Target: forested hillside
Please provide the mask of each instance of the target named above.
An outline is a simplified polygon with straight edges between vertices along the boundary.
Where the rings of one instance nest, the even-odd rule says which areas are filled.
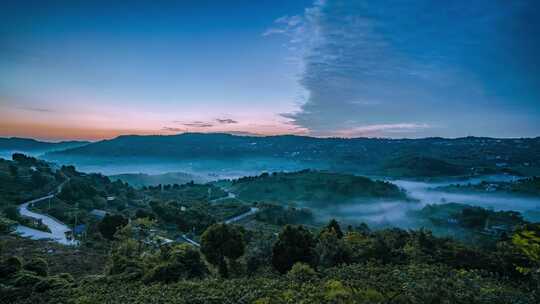
[[[471,137],[452,139],[436,138],[414,139],[340,138],[318,138],[288,135],[261,137],[235,136],[228,134],[211,134],[188,133],[172,136],[121,136],[111,140],[105,140],[80,147],[47,154],[46,158],[67,162],[124,161],[128,159],[134,161],[190,161],[195,163],[207,160],[226,161],[218,166],[232,171],[239,168],[232,160],[242,160],[259,159],[259,163],[266,161],[271,167],[292,162],[291,166],[309,168],[330,169],[336,171],[377,175],[426,177],[466,174],[482,174],[502,172],[513,172],[517,174],[530,175],[540,174],[540,138],[510,139],[502,139]]]

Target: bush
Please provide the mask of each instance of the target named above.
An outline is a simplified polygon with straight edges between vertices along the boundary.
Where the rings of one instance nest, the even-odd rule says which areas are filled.
[[[32,288],[38,283],[42,281],[42,278],[38,276],[31,272],[25,271],[19,271],[15,276],[13,282],[14,287]]]
[[[60,278],[67,281],[67,282],[72,283],[74,282],[74,280],[73,276],[69,273],[59,273],[61,274],[56,275]]]
[[[148,282],[159,282],[170,283],[178,281],[182,279],[200,278],[204,276],[208,273],[208,270],[202,259],[198,250],[187,244],[182,244],[173,248],[167,254],[166,260],[151,269],[145,277],[144,280]]]
[[[70,282],[58,275],[59,276],[54,276],[46,278],[38,282],[34,287],[34,291],[39,292],[44,292],[52,289],[67,288],[69,287],[70,283]]]
[[[28,262],[24,265],[24,269],[33,272],[37,275],[39,276],[46,277],[48,274],[48,265],[46,261],[44,259],[40,258],[33,258],[32,260]]]
[[[0,233],[9,233],[14,230],[14,228],[16,224],[16,222],[7,218],[1,217],[0,215]]]
[[[279,235],[277,242],[274,245],[272,251],[272,264],[276,270],[283,274],[290,270],[295,263],[300,262],[315,266],[316,266],[317,258],[315,250],[315,241],[310,231],[301,226],[296,227],[287,225]]]
[[[98,228],[102,236],[107,239],[112,240],[114,239],[114,234],[120,229],[128,224],[128,219],[127,219],[120,215],[106,215],[98,225]]]
[[[0,264],[0,278],[7,278],[13,275],[18,272],[22,269],[22,260],[18,257],[9,257]]]
[[[317,277],[317,273],[309,265],[302,263],[295,263],[291,269],[287,274],[287,276],[289,279],[298,283],[309,282],[313,281],[318,278]]]

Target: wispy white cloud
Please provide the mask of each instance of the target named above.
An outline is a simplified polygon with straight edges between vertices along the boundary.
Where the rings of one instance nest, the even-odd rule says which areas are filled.
[[[28,107],[27,107],[20,106],[15,108],[26,111],[34,112],[45,113],[49,113],[54,112],[54,110],[47,108]]]
[[[299,84],[306,92],[305,100],[295,112],[282,114],[293,123],[308,130],[309,134],[319,136],[331,136],[337,134],[361,134],[375,132],[385,136],[394,136],[397,131],[431,135],[429,125],[435,125],[444,120],[443,125],[458,128],[474,128],[478,122],[470,113],[485,114],[485,105],[493,101],[472,67],[485,69],[493,64],[486,57],[496,46],[493,38],[500,22],[510,15],[513,5],[490,1],[472,5],[467,1],[438,4],[426,0],[408,1],[329,1],[316,1],[299,16],[285,16],[277,19],[266,35],[278,34],[287,38],[287,47],[290,51],[289,61],[300,64],[303,71],[299,78]],[[420,121],[416,124],[404,124],[403,121]]]
[[[340,130],[335,131],[331,132],[332,136],[345,137],[375,136],[379,136],[390,133],[407,133],[416,132],[420,130],[426,129],[431,127],[430,125],[423,123],[399,123],[395,124],[379,124],[369,125]]]
[[[216,121],[216,122],[220,124],[236,124],[239,122],[235,120],[230,118],[218,118],[214,120]]]
[[[173,127],[168,127],[166,126],[162,128],[162,131],[173,132],[178,133],[182,133],[188,131],[185,129]]]
[[[194,121],[190,122],[180,123],[184,126],[188,127],[203,128],[207,128],[215,126],[213,125],[215,124],[203,121]]]

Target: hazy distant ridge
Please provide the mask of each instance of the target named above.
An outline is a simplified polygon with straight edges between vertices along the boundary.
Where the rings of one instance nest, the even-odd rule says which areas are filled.
[[[70,141],[52,142],[48,142],[40,141],[32,139],[24,138],[10,137],[12,138],[0,138],[0,151],[41,151],[45,152],[48,151],[68,149],[83,146],[88,144],[91,142],[83,141]]]
[[[366,174],[388,174],[394,176],[406,175],[413,176],[449,176],[458,173],[466,174],[472,170],[487,170],[488,173],[513,170],[528,175],[538,174],[540,166],[540,138],[504,139],[471,137],[451,139],[439,138],[407,139],[355,138],[319,138],[291,135],[262,137],[236,136],[228,134],[217,134],[189,133],[169,136],[123,136],[61,151],[47,153],[46,157],[53,160],[67,160],[100,158],[112,160],[140,158],[171,161],[198,160],[212,159],[217,160],[268,158],[291,161],[303,164],[307,167],[357,171]],[[410,170],[400,170],[400,166],[408,169],[422,168],[421,174]]]

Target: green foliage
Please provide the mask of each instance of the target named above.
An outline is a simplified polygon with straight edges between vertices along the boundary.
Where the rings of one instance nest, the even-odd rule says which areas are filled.
[[[38,283],[42,280],[42,278],[34,273],[33,272],[25,271],[21,271],[14,275],[13,285],[16,287],[21,287],[31,289]]]
[[[128,224],[128,219],[127,219],[120,215],[106,215],[98,225],[99,231],[104,238],[111,240],[113,240],[116,232],[120,229]]]
[[[349,263],[351,259],[351,254],[349,249],[346,245],[344,241],[339,237],[333,227],[329,230],[327,229],[323,230],[319,237],[315,250],[319,259],[319,265],[325,267],[331,267],[343,264]]]
[[[18,170],[17,166],[13,165],[9,165],[9,171],[11,176],[13,177],[17,177],[18,175]]]
[[[207,279],[192,281],[181,281],[171,284],[145,284],[141,282],[134,282],[99,280],[87,280],[72,292],[60,293],[55,292],[39,294],[29,297],[27,303],[43,303],[36,299],[57,296],[51,303],[63,302],[68,300],[72,303],[151,303],[174,304],[262,303],[282,304],[297,303],[324,304],[349,303],[376,303],[417,304],[431,303],[452,304],[530,304],[537,303],[528,291],[518,285],[492,275],[475,271],[455,270],[439,265],[422,264],[404,265],[382,265],[367,263],[327,269],[315,276],[302,281],[297,276],[262,276],[224,280]]]
[[[383,181],[375,181],[365,177],[346,174],[333,173],[318,171],[303,170],[298,172],[284,173],[263,174],[255,177],[245,177],[232,181],[232,192],[236,193],[241,199],[249,201],[276,202],[284,204],[292,202],[310,202],[316,205],[342,203],[355,198],[368,199],[379,199],[383,198],[406,199],[406,194],[398,187],[391,183]]]
[[[32,272],[39,276],[44,277],[48,276],[48,265],[46,261],[44,259],[40,258],[34,258],[24,264],[23,268],[28,271]]]
[[[446,186],[437,187],[438,190],[449,192],[459,192],[487,193],[508,194],[512,195],[529,196],[535,197],[540,196],[540,177],[534,176],[535,177],[524,178],[514,181],[484,181],[472,184],[470,183],[465,185],[461,184],[453,184]]]
[[[216,219],[210,215],[208,211],[200,205],[191,206],[187,208],[173,201],[166,204],[158,201],[152,201],[150,204],[152,210],[162,222],[175,224],[180,231],[201,233],[207,228],[216,222]]]
[[[187,244],[181,244],[174,247],[161,256],[161,260],[158,265],[152,267],[145,275],[144,281],[149,282],[157,282],[170,283],[179,281],[181,279],[185,279],[202,278],[208,273],[208,269],[202,260],[199,251],[192,246]]]
[[[61,199],[70,202],[75,202],[82,199],[91,198],[98,194],[97,190],[90,184],[83,179],[75,178],[63,186],[62,190],[58,196]]]
[[[531,267],[518,267],[518,271],[525,273],[530,273],[532,272],[539,276],[540,270],[540,224],[530,224],[523,227],[514,234],[512,238],[512,242],[530,261],[533,266]]]
[[[287,277],[291,280],[300,283],[307,283],[317,279],[317,274],[315,270],[308,265],[300,262],[294,264],[292,268],[287,272]]]
[[[272,254],[272,264],[276,270],[283,274],[290,270],[295,263],[300,262],[313,266],[316,266],[317,258],[315,248],[316,243],[311,232],[306,229],[302,226],[294,226],[286,225],[279,235],[278,239],[273,247]]]
[[[279,205],[269,204],[260,204],[258,207],[262,210],[255,215],[255,219],[261,222],[282,226],[288,224],[308,224],[313,223],[314,219],[313,212],[309,209],[305,208],[287,207]]]
[[[59,274],[58,276],[51,276],[41,280],[34,285],[34,291],[38,292],[39,293],[45,292],[54,289],[61,289],[70,288],[71,282]]]
[[[243,255],[245,250],[245,245],[243,233],[237,227],[225,224],[216,224],[209,227],[201,236],[201,250],[207,261],[218,268],[220,274],[224,277],[228,277],[228,268],[226,260],[233,261],[237,259]]]
[[[22,259],[18,257],[13,256],[7,258],[0,263],[0,278],[7,278],[15,274],[21,270],[23,265]]]
[[[11,205],[4,208],[3,212],[6,218],[13,221],[19,221],[20,219],[20,215],[17,207],[15,206]]]
[[[321,234],[325,232],[331,232],[333,231],[338,239],[341,239],[343,236],[344,235],[339,224],[335,219],[331,219],[329,223],[322,229]]]
[[[415,156],[404,156],[387,161],[384,167],[387,172],[393,176],[406,177],[429,177],[452,176],[458,176],[468,174],[467,168],[443,160],[430,157],[420,156],[413,155]]]

